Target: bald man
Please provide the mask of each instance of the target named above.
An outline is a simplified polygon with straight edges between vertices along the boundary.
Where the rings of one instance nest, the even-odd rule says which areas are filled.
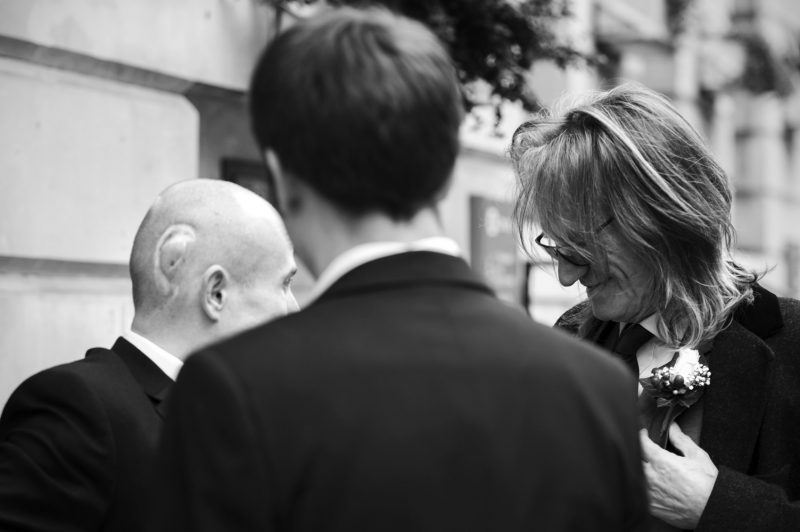
[[[130,261],[135,315],[130,329],[109,349],[91,348],[84,359],[46,370],[26,380],[11,396],[0,418],[0,531],[142,531],[143,502],[149,494],[152,456],[163,424],[163,400],[187,355],[201,346],[298,309],[289,285],[296,270],[291,244],[279,215],[265,200],[235,184],[213,180],[190,180],[168,187],[156,200],[142,222],[134,240]]]

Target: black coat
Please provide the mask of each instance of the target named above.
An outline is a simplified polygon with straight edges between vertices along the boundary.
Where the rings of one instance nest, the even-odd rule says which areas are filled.
[[[172,381],[152,361],[121,337],[110,350],[97,348],[89,350],[84,359],[45,370],[26,380],[10,397],[0,418],[0,531],[87,531],[141,532],[144,528],[146,492],[152,487],[150,476],[155,449],[163,423],[160,403]]]
[[[800,301],[778,297],[756,284],[754,302],[737,308],[734,321],[714,339],[711,351],[707,353],[712,382],[702,398],[702,425],[699,444],[709,455],[720,471],[710,498],[696,530],[705,532],[750,531],[800,531],[800,494]],[[605,322],[598,322],[583,328],[586,339],[594,340]],[[564,316],[577,316],[584,304],[567,312]],[[565,326],[563,316],[556,325]]]
[[[188,358],[171,396],[159,467],[166,474],[157,494],[153,530],[174,531],[472,531],[617,531],[639,529],[646,515],[635,406],[629,395],[631,380],[623,367],[592,347],[548,327],[534,324],[522,311],[500,302],[474,275],[463,260],[432,252],[412,252],[372,261],[348,273],[306,309],[230,339]]]

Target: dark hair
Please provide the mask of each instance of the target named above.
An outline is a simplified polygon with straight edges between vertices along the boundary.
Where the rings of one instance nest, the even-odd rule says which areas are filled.
[[[518,128],[512,140],[511,155],[521,186],[514,213],[523,245],[530,246],[532,224],[541,228],[550,236],[579,252],[587,261],[602,265],[606,259],[601,235],[593,230],[606,220],[614,219],[608,230],[649,269],[653,281],[652,302],[659,315],[659,334],[674,347],[695,346],[712,337],[727,324],[737,304],[752,297],[751,284],[757,276],[734,263],[731,253],[735,234],[730,218],[732,195],[728,179],[695,130],[663,96],[641,86],[630,84],[591,95],[555,114],[541,114]]]
[[[381,9],[336,8],[299,22],[277,36],[264,52],[255,69],[250,90],[250,109],[254,133],[261,149],[273,149],[285,170],[339,207],[355,216],[373,211],[385,212],[395,219],[408,219],[423,207],[434,203],[448,182],[459,148],[458,132],[463,113],[459,82],[450,58],[436,37],[419,23]]]

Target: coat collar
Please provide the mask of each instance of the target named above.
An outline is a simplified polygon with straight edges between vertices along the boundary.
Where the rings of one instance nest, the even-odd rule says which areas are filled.
[[[734,320],[761,339],[767,339],[779,331],[784,325],[778,297],[755,282],[752,286],[753,300],[738,307],[734,314]],[[610,323],[599,320],[591,316],[588,307],[588,301],[582,301],[563,314],[555,325],[568,330],[586,339],[596,342],[604,336]]]
[[[774,354],[763,340],[734,320],[727,329],[717,335],[707,359],[711,375],[711,383],[703,397],[703,415],[700,445],[711,457],[715,463],[720,463],[741,471],[746,471],[750,465],[765,409]]]
[[[739,306],[734,315],[735,320],[762,339],[766,339],[778,332],[784,325],[778,297],[756,283],[752,285],[753,301]]]
[[[163,420],[164,414],[165,398],[173,382],[162,370],[138,349],[125,339],[120,336],[110,350],[118,355],[153,403],[158,414]]]
[[[428,283],[430,284],[457,285],[461,287],[493,294],[492,290],[481,282],[463,259],[440,253],[424,251],[414,251],[389,256],[366,263],[350,271],[337,281],[313,304],[357,292],[381,290]]]
[[[735,312],[733,322],[715,338],[712,350],[708,356],[709,368],[711,372],[711,384],[704,397],[703,425],[700,444],[715,461],[746,472],[752,457],[765,408],[773,369],[774,351],[764,342],[784,327],[778,297],[757,284],[753,284],[753,301],[741,305]]]

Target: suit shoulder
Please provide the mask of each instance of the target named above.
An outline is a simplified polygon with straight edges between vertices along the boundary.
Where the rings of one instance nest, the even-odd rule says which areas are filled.
[[[779,297],[778,299],[782,317],[784,321],[784,325],[792,330],[796,330],[800,329],[800,300],[786,297]]]
[[[795,360],[800,366],[800,356],[798,356],[796,347],[800,340],[800,300],[783,297],[778,298],[783,326],[772,336],[765,340],[778,357],[785,360],[789,358]]]
[[[78,401],[85,400],[93,395],[91,391],[91,372],[87,372],[75,363],[68,363],[43,370],[25,379],[14,391],[7,402],[7,406],[12,404],[19,400],[28,399],[35,396],[42,398],[56,398],[60,401]]]
[[[102,522],[117,471],[118,446],[113,431],[114,417],[108,408],[109,396],[98,392],[96,372],[81,360],[48,368],[28,378],[12,393],[0,417],[0,502],[0,528],[4,529],[5,520],[28,519],[32,522],[42,523],[53,516],[62,528],[74,520]],[[47,494],[58,493],[64,504],[48,505]],[[87,524],[80,529],[98,529],[98,526]],[[71,514],[59,513],[61,508],[71,509]],[[77,485],[80,489],[65,489]]]
[[[121,368],[114,354],[110,350],[96,348],[90,351],[90,357],[58,365],[42,370],[24,380],[13,392],[6,405],[6,409],[20,402],[49,402],[59,404],[72,403],[85,405],[90,402],[100,403],[104,391],[112,391],[117,383],[113,376],[119,373]]]
[[[601,348],[578,336],[579,321],[584,319],[588,310],[588,302],[583,302],[567,310],[560,319],[564,323],[551,326],[533,320],[523,312],[512,312],[500,316],[502,326],[508,326],[498,337],[498,342],[516,351],[514,356],[531,361],[553,376],[559,375],[566,379],[576,379],[587,386],[597,388],[613,388],[618,386],[625,390],[632,389],[627,383],[631,378],[626,367],[616,359],[610,356]]]
[[[86,372],[79,360],[47,369],[28,378],[14,390],[6,403],[0,416],[0,444],[13,446],[41,459],[45,464],[50,458],[48,447],[44,442],[49,441],[71,453],[76,449],[84,449],[88,446],[106,456],[106,449],[111,448],[112,428],[114,422],[111,412],[113,397],[111,393],[103,393],[91,371]]]
[[[761,338],[772,347],[783,346],[783,344],[800,342],[800,300],[784,297],[775,297],[776,306],[768,307],[767,311],[757,315],[756,321],[760,320],[765,322],[766,326],[761,329],[751,327],[749,323],[742,323],[746,328]],[[768,316],[765,320],[762,315]]]

